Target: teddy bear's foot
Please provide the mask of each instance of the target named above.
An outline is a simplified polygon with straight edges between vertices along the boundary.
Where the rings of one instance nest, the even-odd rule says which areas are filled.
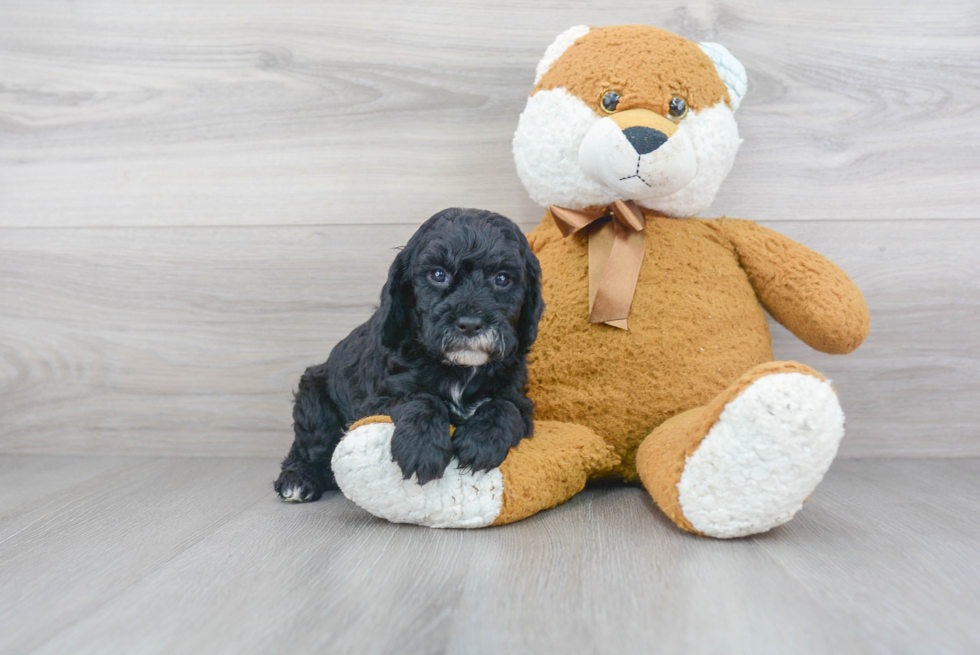
[[[346,497],[375,516],[399,523],[408,523],[438,528],[477,528],[492,524],[500,514],[503,497],[503,481],[499,468],[475,473],[460,470],[454,458],[441,477],[420,485],[414,475],[409,479],[404,479],[402,470],[391,457],[391,440],[395,426],[388,417],[372,417],[356,423],[337,446],[332,459],[332,469],[339,486]]]
[[[372,514],[390,521],[439,528],[475,528],[514,522],[563,502],[582,489],[592,472],[617,465],[619,459],[595,432],[581,426],[551,422],[535,422],[535,434],[512,449],[500,468],[477,472],[459,469],[454,458],[442,477],[420,486],[415,478],[404,479],[401,469],[391,458],[391,437],[395,428],[389,417],[371,417],[356,423],[341,441],[333,455],[332,468],[338,484],[346,497]]]
[[[792,519],[827,471],[835,456],[844,431],[844,416],[830,382],[808,367],[794,362],[771,362],[753,368],[707,406],[685,412],[664,423],[645,440],[638,453],[637,464],[643,482],[661,508],[683,529],[718,538],[732,538],[764,532]]]

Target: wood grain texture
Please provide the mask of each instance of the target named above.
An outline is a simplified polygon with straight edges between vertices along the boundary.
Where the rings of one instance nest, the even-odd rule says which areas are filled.
[[[76,500],[68,495],[93,480],[113,480],[124,470],[130,469],[146,458],[101,456],[93,458],[26,456],[11,457],[0,455],[0,540],[0,544],[52,515],[63,511]]]
[[[745,145],[710,214],[766,220],[973,218],[980,216],[975,184],[980,169],[980,6],[968,0],[911,0],[900,7],[834,0],[800,7],[749,0],[592,3],[449,0],[422,3],[223,0],[203,2],[13,1],[0,4],[0,226],[240,225],[413,223],[447,205],[484,206],[526,222],[538,215],[515,175],[509,145],[538,60],[554,36],[573,24],[648,23],[697,39],[721,41],[747,65],[751,89],[738,114]]]
[[[374,227],[4,229],[0,253],[0,452],[42,453],[85,452],[282,456],[291,441],[291,391],[304,367],[324,360],[335,343],[371,314],[396,247],[408,239],[413,227],[396,225],[380,230]],[[776,356],[810,363],[834,380],[849,420],[842,456],[980,456],[980,403],[976,403],[980,365],[980,267],[980,221],[767,222],[842,265],[863,290],[872,310],[872,336],[854,355],[833,356],[817,353],[774,325]]]
[[[268,463],[258,460],[160,458],[132,458],[126,467],[110,460],[108,467],[97,458],[70,458],[80,472],[103,467],[101,474],[59,490],[60,507],[42,513],[48,490],[39,488],[32,504],[21,504],[38,515],[0,543],[0,652],[25,653],[49,638],[55,629],[63,629],[146,575],[160,567],[270,492],[272,478],[267,478]],[[38,631],[36,621],[42,621],[46,629]],[[35,458],[28,465],[38,466]]]
[[[980,648],[980,494],[980,460],[862,460],[837,462],[797,519],[764,535],[728,541],[700,538],[678,531],[636,486],[588,489],[565,505],[514,525],[475,531],[443,531],[395,525],[371,517],[335,493],[309,505],[287,505],[275,500],[266,481],[276,470],[275,460],[133,458],[129,470],[116,470],[117,489],[82,481],[62,492],[76,502],[0,545],[0,651],[45,653],[300,652],[373,653],[565,653],[628,652],[701,653],[971,653]],[[80,469],[96,465],[100,458],[72,459]],[[0,458],[0,466],[16,467],[23,457]],[[30,467],[58,457],[26,459]]]

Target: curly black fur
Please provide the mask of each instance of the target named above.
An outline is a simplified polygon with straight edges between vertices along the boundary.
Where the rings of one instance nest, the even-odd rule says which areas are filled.
[[[540,285],[540,267],[519,227],[504,217],[488,211],[452,208],[436,214],[421,226],[393,261],[377,312],[336,346],[325,363],[305,370],[295,396],[294,415],[295,440],[274,487],[284,499],[314,501],[326,490],[337,488],[330,465],[332,454],[346,427],[361,417],[377,414],[391,414],[396,426],[392,439],[392,459],[399,464],[406,479],[415,474],[420,485],[441,476],[454,455],[463,469],[487,470],[500,465],[511,447],[532,434],[533,403],[526,397],[526,356],[537,335],[537,325],[543,309]],[[458,427],[452,440],[449,435],[450,423]]]

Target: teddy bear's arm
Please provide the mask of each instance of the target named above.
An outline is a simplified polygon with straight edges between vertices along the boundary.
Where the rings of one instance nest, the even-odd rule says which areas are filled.
[[[821,255],[779,233],[747,220],[721,219],[711,222],[734,247],[741,264],[763,306],[775,319],[808,345],[820,351],[833,354],[846,354],[857,348],[868,335],[870,327],[869,311],[860,290],[841,269]]]

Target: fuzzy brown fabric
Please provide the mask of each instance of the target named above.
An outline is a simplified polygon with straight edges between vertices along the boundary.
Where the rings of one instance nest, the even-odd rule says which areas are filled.
[[[493,525],[501,525],[517,521],[564,502],[583,489],[588,479],[598,470],[611,468],[618,463],[618,458],[600,437],[586,427],[546,421],[535,421],[534,436],[521,442],[510,451],[506,460],[500,467],[504,488],[502,510]]]
[[[869,315],[861,293],[845,273],[824,257],[778,233],[746,220],[671,219],[646,211],[647,247],[631,311],[629,332],[588,323],[588,249],[585,237],[563,238],[548,214],[528,238],[543,269],[543,293],[547,307],[530,363],[530,391],[539,418],[586,425],[604,437],[623,461],[611,474],[630,480],[636,479],[635,455],[642,440],[668,418],[708,403],[751,367],[773,360],[770,336],[762,305],[812,347],[830,353],[851,352],[869,332]]]
[[[665,218],[646,211],[648,233],[645,254],[630,315],[629,331],[588,323],[588,249],[585,237],[563,238],[548,215],[529,238],[543,269],[543,291],[547,307],[530,362],[530,394],[537,406],[537,418],[586,425],[605,438],[624,462],[609,474],[631,480],[636,478],[635,453],[642,440],[667,419],[686,410],[705,405],[748,369],[774,358],[764,311],[732,241],[739,229],[720,230],[718,221]],[[798,245],[812,260],[825,262],[844,286],[861,296],[842,272],[817,254]],[[810,297],[822,298],[820,286],[809,290]],[[764,230],[780,240],[790,241],[775,232]]]
[[[684,98],[691,109],[697,111],[714,105],[723,100],[730,103],[729,94],[710,59],[696,43],[660,29],[642,25],[594,28],[568,48],[539,81],[531,94],[547,89],[562,88],[581,99],[601,115],[606,115],[600,107],[600,99],[607,90],[621,93],[618,111],[643,107],[666,117],[671,99],[675,95]]]
[[[861,293],[844,272],[828,260],[796,242],[776,232],[749,221],[721,219],[713,222],[718,232],[734,245],[740,262],[765,309],[778,321],[804,342],[819,351],[834,354],[849,354],[860,345],[870,332],[870,314]]]
[[[756,381],[768,375],[787,373],[802,373],[824,381],[824,377],[809,367],[792,361],[784,362],[775,361],[758,365],[747,372],[705,406],[686,411],[666,421],[644,440],[637,453],[637,467],[640,478],[660,509],[682,529],[699,534],[682,513],[677,486],[683,472],[686,461],[697,449],[703,439],[718,420],[725,406]]]

